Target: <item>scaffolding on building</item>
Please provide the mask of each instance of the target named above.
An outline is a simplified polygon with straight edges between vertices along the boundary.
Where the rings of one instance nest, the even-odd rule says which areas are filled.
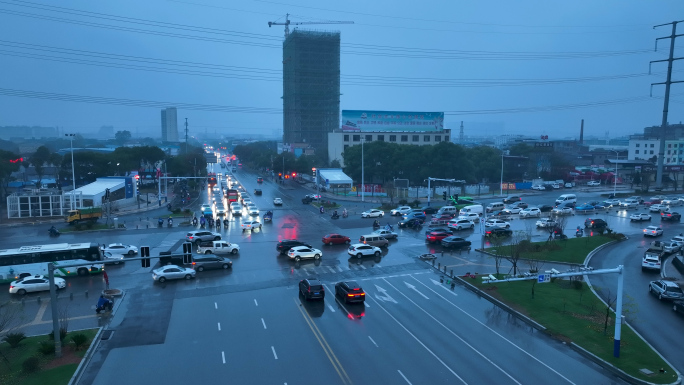
[[[56,189],[24,189],[23,191],[13,193],[7,197],[7,210],[8,218],[56,217],[64,217],[71,208],[71,200],[73,199],[75,208],[83,208],[83,197],[81,193],[73,194]]]

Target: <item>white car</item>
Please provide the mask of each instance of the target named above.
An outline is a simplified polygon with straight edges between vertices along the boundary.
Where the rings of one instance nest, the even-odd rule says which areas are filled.
[[[663,234],[663,229],[657,226],[649,226],[643,230],[644,236],[649,236],[653,237],[662,236]]]
[[[507,229],[510,228],[510,223],[499,219],[488,219],[485,223],[485,227],[488,228],[494,227],[505,228]]]
[[[534,217],[541,217],[541,210],[538,208],[525,208],[519,212],[519,214],[521,218]]]
[[[660,213],[661,211],[665,211],[667,208],[667,206],[660,204],[654,204],[649,207],[649,211],[652,212],[656,212]]]
[[[630,217],[629,218],[631,222],[636,221],[651,221],[652,218],[650,214],[644,213],[637,213],[630,215]]]
[[[512,205],[502,210],[502,211],[507,214],[519,214],[522,210],[523,209],[517,206]]]
[[[260,222],[256,221],[246,221],[241,224],[241,227],[243,232],[247,230],[261,229],[262,225]]]
[[[457,219],[463,219],[475,222],[478,221],[479,221],[480,217],[479,214],[475,213],[465,213],[463,214],[458,216]]]
[[[397,233],[390,230],[384,229],[380,229],[373,231],[371,234],[377,235],[389,240],[390,239],[398,239],[398,235]]]
[[[196,271],[193,269],[182,267],[175,265],[167,265],[160,268],[153,270],[153,280],[163,283],[167,280],[176,279],[184,279],[188,280],[196,277]]]
[[[475,225],[474,222],[466,218],[462,218],[458,217],[460,218],[454,219],[449,221],[447,225],[449,228],[457,230],[468,229],[473,229]]]
[[[619,206],[621,202],[620,201],[619,199],[608,199],[602,202],[609,207]]]
[[[678,206],[682,203],[681,202],[679,199],[675,198],[669,198],[671,199],[666,199],[661,202],[662,205],[671,206]]]
[[[16,294],[23,295],[29,292],[46,291],[50,290],[49,279],[42,275],[36,275],[32,276],[28,276],[10,283],[9,292],[11,294]],[[63,289],[66,287],[66,283],[64,279],[55,276],[54,281],[57,289]]]
[[[110,252],[103,252],[102,262],[103,260],[104,264],[119,264],[123,262],[125,262],[124,259],[124,255],[122,254],[114,254]]]
[[[536,223],[536,227],[539,228],[546,228],[553,227],[557,225],[556,221],[550,218],[540,218]]]
[[[551,213],[555,215],[572,215],[573,213],[573,209],[570,207],[556,207],[558,208],[554,208]]]
[[[390,213],[393,216],[397,216],[405,214],[411,211],[412,208],[409,206],[401,206],[391,210]]]
[[[113,254],[124,254],[133,255],[138,253],[138,248],[135,246],[118,243],[113,243],[101,248],[103,252],[109,252]]]
[[[249,206],[248,207],[248,214],[252,216],[254,216],[259,215],[259,211],[257,207],[255,205],[251,205]]]
[[[318,249],[313,248],[306,246],[296,246],[291,248],[288,252],[288,257],[296,261],[300,261],[302,259],[312,259],[319,260],[322,256],[322,251]]]
[[[568,182],[564,184],[564,187],[567,188],[571,188],[575,186],[576,185],[572,182]]]
[[[589,181],[587,184],[587,186],[600,186],[600,181]]]
[[[540,191],[544,191],[545,189],[546,188],[542,185],[532,185],[531,189]]]
[[[216,213],[217,217],[224,217],[226,214],[226,210],[223,208],[219,209],[217,209]]]
[[[348,250],[348,254],[355,257],[360,258],[364,256],[374,256],[378,257],[382,254],[381,248],[365,244],[355,244],[349,246]]]
[[[373,209],[366,211],[362,212],[362,218],[381,217],[385,216],[384,215],[384,211],[375,209]]]
[[[639,204],[638,200],[637,200],[629,198],[625,200],[620,202],[620,207],[628,209],[633,208],[637,208]]]
[[[280,198],[274,198],[273,203],[275,205],[282,205],[283,203],[282,199]]]

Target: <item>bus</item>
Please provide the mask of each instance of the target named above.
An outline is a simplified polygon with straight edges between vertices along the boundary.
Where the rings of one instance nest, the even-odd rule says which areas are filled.
[[[102,252],[98,243],[78,243],[72,244],[62,243],[56,244],[29,246],[23,246],[17,249],[10,249],[0,250],[0,282],[6,283],[20,278],[20,276],[41,274],[47,276],[49,263],[54,264],[56,268],[54,272],[55,276],[64,277],[76,275],[84,276],[93,273],[101,273],[104,269]],[[73,267],[58,267],[67,264],[80,264]]]
[[[228,189],[226,193],[226,197],[228,201],[228,203],[237,202],[239,197],[238,190],[234,189]]]

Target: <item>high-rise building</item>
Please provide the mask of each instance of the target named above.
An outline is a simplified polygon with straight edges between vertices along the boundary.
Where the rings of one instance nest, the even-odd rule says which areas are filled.
[[[162,141],[165,142],[178,142],[178,133],[177,110],[175,107],[171,107],[165,109],[161,111]]]
[[[327,154],[327,134],[339,128],[340,98],[340,32],[325,32],[293,30],[283,43],[283,143],[290,145],[306,143],[322,154]]]

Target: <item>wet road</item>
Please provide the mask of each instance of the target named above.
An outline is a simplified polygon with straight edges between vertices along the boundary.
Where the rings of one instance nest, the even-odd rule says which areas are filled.
[[[242,232],[239,224],[249,216],[230,218],[229,227],[218,230],[224,238],[241,246],[240,254],[232,256],[233,270],[200,272],[195,280],[153,283],[150,268],[141,268],[138,261],[107,267],[111,286],[126,290],[115,315],[92,315],[93,296],[103,285],[100,276],[70,279],[66,290],[60,294],[60,305],[69,304],[71,329],[107,325],[115,333],[102,343],[80,383],[97,384],[181,382],[223,383],[231,378],[234,383],[344,384],[389,383],[564,383],[622,383],[556,341],[547,338],[476,295],[457,287],[454,292],[438,283],[440,278],[414,257],[428,251],[440,251],[439,246],[425,245],[424,231],[402,230],[380,258],[350,259],[344,246],[325,246],[319,241],[324,233],[339,232],[354,239],[371,232],[372,219],[362,219],[355,214],[378,204],[349,203],[350,218],[333,220],[300,200],[308,191],[290,180],[284,187],[269,181],[257,185],[256,175],[241,171],[236,174],[249,193],[259,187],[264,195],[251,197],[262,212],[274,210],[274,221],[253,232]],[[64,234],[60,242],[117,242],[151,246],[153,257],[161,251],[177,250],[188,227]],[[292,263],[274,249],[279,239],[303,239],[324,252],[321,262]],[[357,280],[369,294],[366,306],[343,304],[332,295],[335,281]],[[46,332],[50,327],[46,299],[30,293],[27,298],[29,333]],[[306,277],[320,278],[329,293],[324,301],[304,301],[298,297],[297,282]],[[476,270],[492,262],[476,252],[456,255]],[[2,233],[8,246],[28,244],[18,234]],[[530,202],[546,203],[558,195],[554,192],[525,199]],[[460,233],[479,247],[480,236],[475,229]],[[531,219],[511,221],[514,229],[525,229]],[[272,206],[274,196],[284,199],[283,207]],[[545,231],[534,230],[536,237],[546,237]],[[397,221],[386,216],[381,223]]]

